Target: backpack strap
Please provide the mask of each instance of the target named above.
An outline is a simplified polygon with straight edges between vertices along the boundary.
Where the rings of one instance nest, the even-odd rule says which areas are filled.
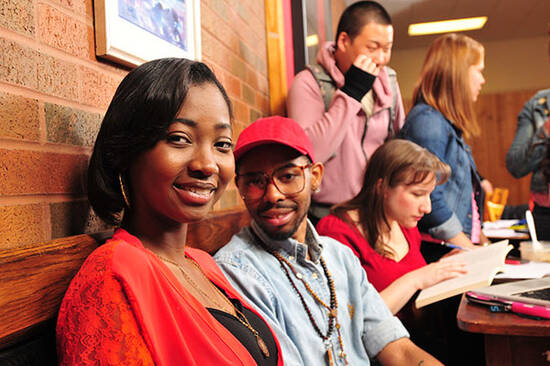
[[[335,84],[333,80],[330,76],[322,66],[318,64],[306,64],[306,69],[310,71],[318,84],[322,95],[325,106],[325,111],[327,111],[329,107],[332,100],[333,96],[337,89]]]
[[[395,70],[387,66],[385,67],[388,75],[392,94],[392,104],[389,111],[388,135],[387,139],[391,139],[391,138],[395,137],[398,129],[396,118],[397,96],[397,78]]]

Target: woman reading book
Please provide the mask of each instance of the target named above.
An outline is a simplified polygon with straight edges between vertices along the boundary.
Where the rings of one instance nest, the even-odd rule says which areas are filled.
[[[411,334],[411,338],[420,343],[443,360],[452,359],[447,350],[452,342],[443,335],[449,327],[448,323],[454,322],[456,327],[456,308],[453,314],[446,309],[441,311],[435,317],[432,306],[428,312],[421,312],[414,308],[411,298],[419,290],[466,272],[464,263],[451,260],[434,262],[427,265],[420,251],[420,234],[417,227],[418,221],[431,210],[430,194],[436,186],[445,182],[450,174],[449,166],[443,163],[434,155],[427,150],[407,140],[394,139],[377,148],[367,166],[361,191],[351,200],[333,207],[330,215],[320,220],[316,228],[320,234],[332,237],[351,248],[360,260],[369,280],[379,292],[391,311],[401,319]]]
[[[318,222],[317,229],[320,234],[330,236],[350,247],[359,258],[369,280],[379,292],[390,309],[394,314],[398,313],[417,291],[464,272],[464,265],[453,261],[435,262],[427,265],[420,251],[420,234],[417,227],[418,220],[431,211],[430,194],[438,184],[444,183],[450,174],[450,168],[435,156],[425,149],[409,141],[396,139],[385,143],[374,152],[367,166],[361,191],[351,200],[333,207],[331,214]]]

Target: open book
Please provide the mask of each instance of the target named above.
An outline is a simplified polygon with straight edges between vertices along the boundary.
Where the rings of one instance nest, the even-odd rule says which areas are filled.
[[[438,283],[421,291],[415,301],[415,306],[419,308],[424,306],[467,291],[482,287],[489,286],[496,274],[504,266],[506,255],[514,247],[508,244],[508,240],[504,240],[493,244],[467,251],[463,251],[455,255],[444,258],[440,260],[457,260],[466,263],[467,273]]]

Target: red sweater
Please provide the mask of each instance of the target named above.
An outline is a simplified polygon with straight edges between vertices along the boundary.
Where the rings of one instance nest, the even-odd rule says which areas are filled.
[[[60,309],[57,326],[57,342],[60,365],[207,365],[257,365],[246,348],[195,299],[180,283],[171,271],[151,252],[145,249],[139,239],[119,228],[112,238],[93,252],[87,259],[67,290]],[[228,282],[208,253],[197,249],[186,248],[186,254],[198,263],[203,271],[212,282],[224,290],[230,297],[239,299],[243,305],[257,314],[238,294]],[[279,356],[278,365],[283,365],[280,348],[277,342]]]
[[[398,262],[392,259],[383,256],[375,251],[355,226],[351,226],[334,215],[329,215],[320,220],[317,226],[317,230],[320,235],[325,235],[333,238],[351,248],[355,255],[359,258],[361,263],[367,274],[368,279],[379,292],[383,290],[399,277],[411,271],[426,265],[426,263],[420,251],[421,238],[417,227],[409,229],[401,227],[403,233],[409,244],[409,252]]]

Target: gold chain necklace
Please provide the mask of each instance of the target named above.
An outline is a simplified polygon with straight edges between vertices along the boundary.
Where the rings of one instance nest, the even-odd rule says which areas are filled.
[[[261,351],[267,359],[270,355],[269,350],[265,342],[261,337],[256,329],[254,329],[243,312],[240,311],[216,285],[212,283],[204,273],[198,264],[194,260],[190,259],[193,264],[198,268],[202,275],[206,277],[212,284],[215,289],[234,311],[237,316],[235,318],[255,336],[258,346]],[[175,265],[180,271],[184,277],[205,299],[209,299],[217,306],[221,309],[224,307],[206,293],[185,271],[183,266],[177,262],[163,257],[157,254],[155,254],[160,259],[165,262]]]

